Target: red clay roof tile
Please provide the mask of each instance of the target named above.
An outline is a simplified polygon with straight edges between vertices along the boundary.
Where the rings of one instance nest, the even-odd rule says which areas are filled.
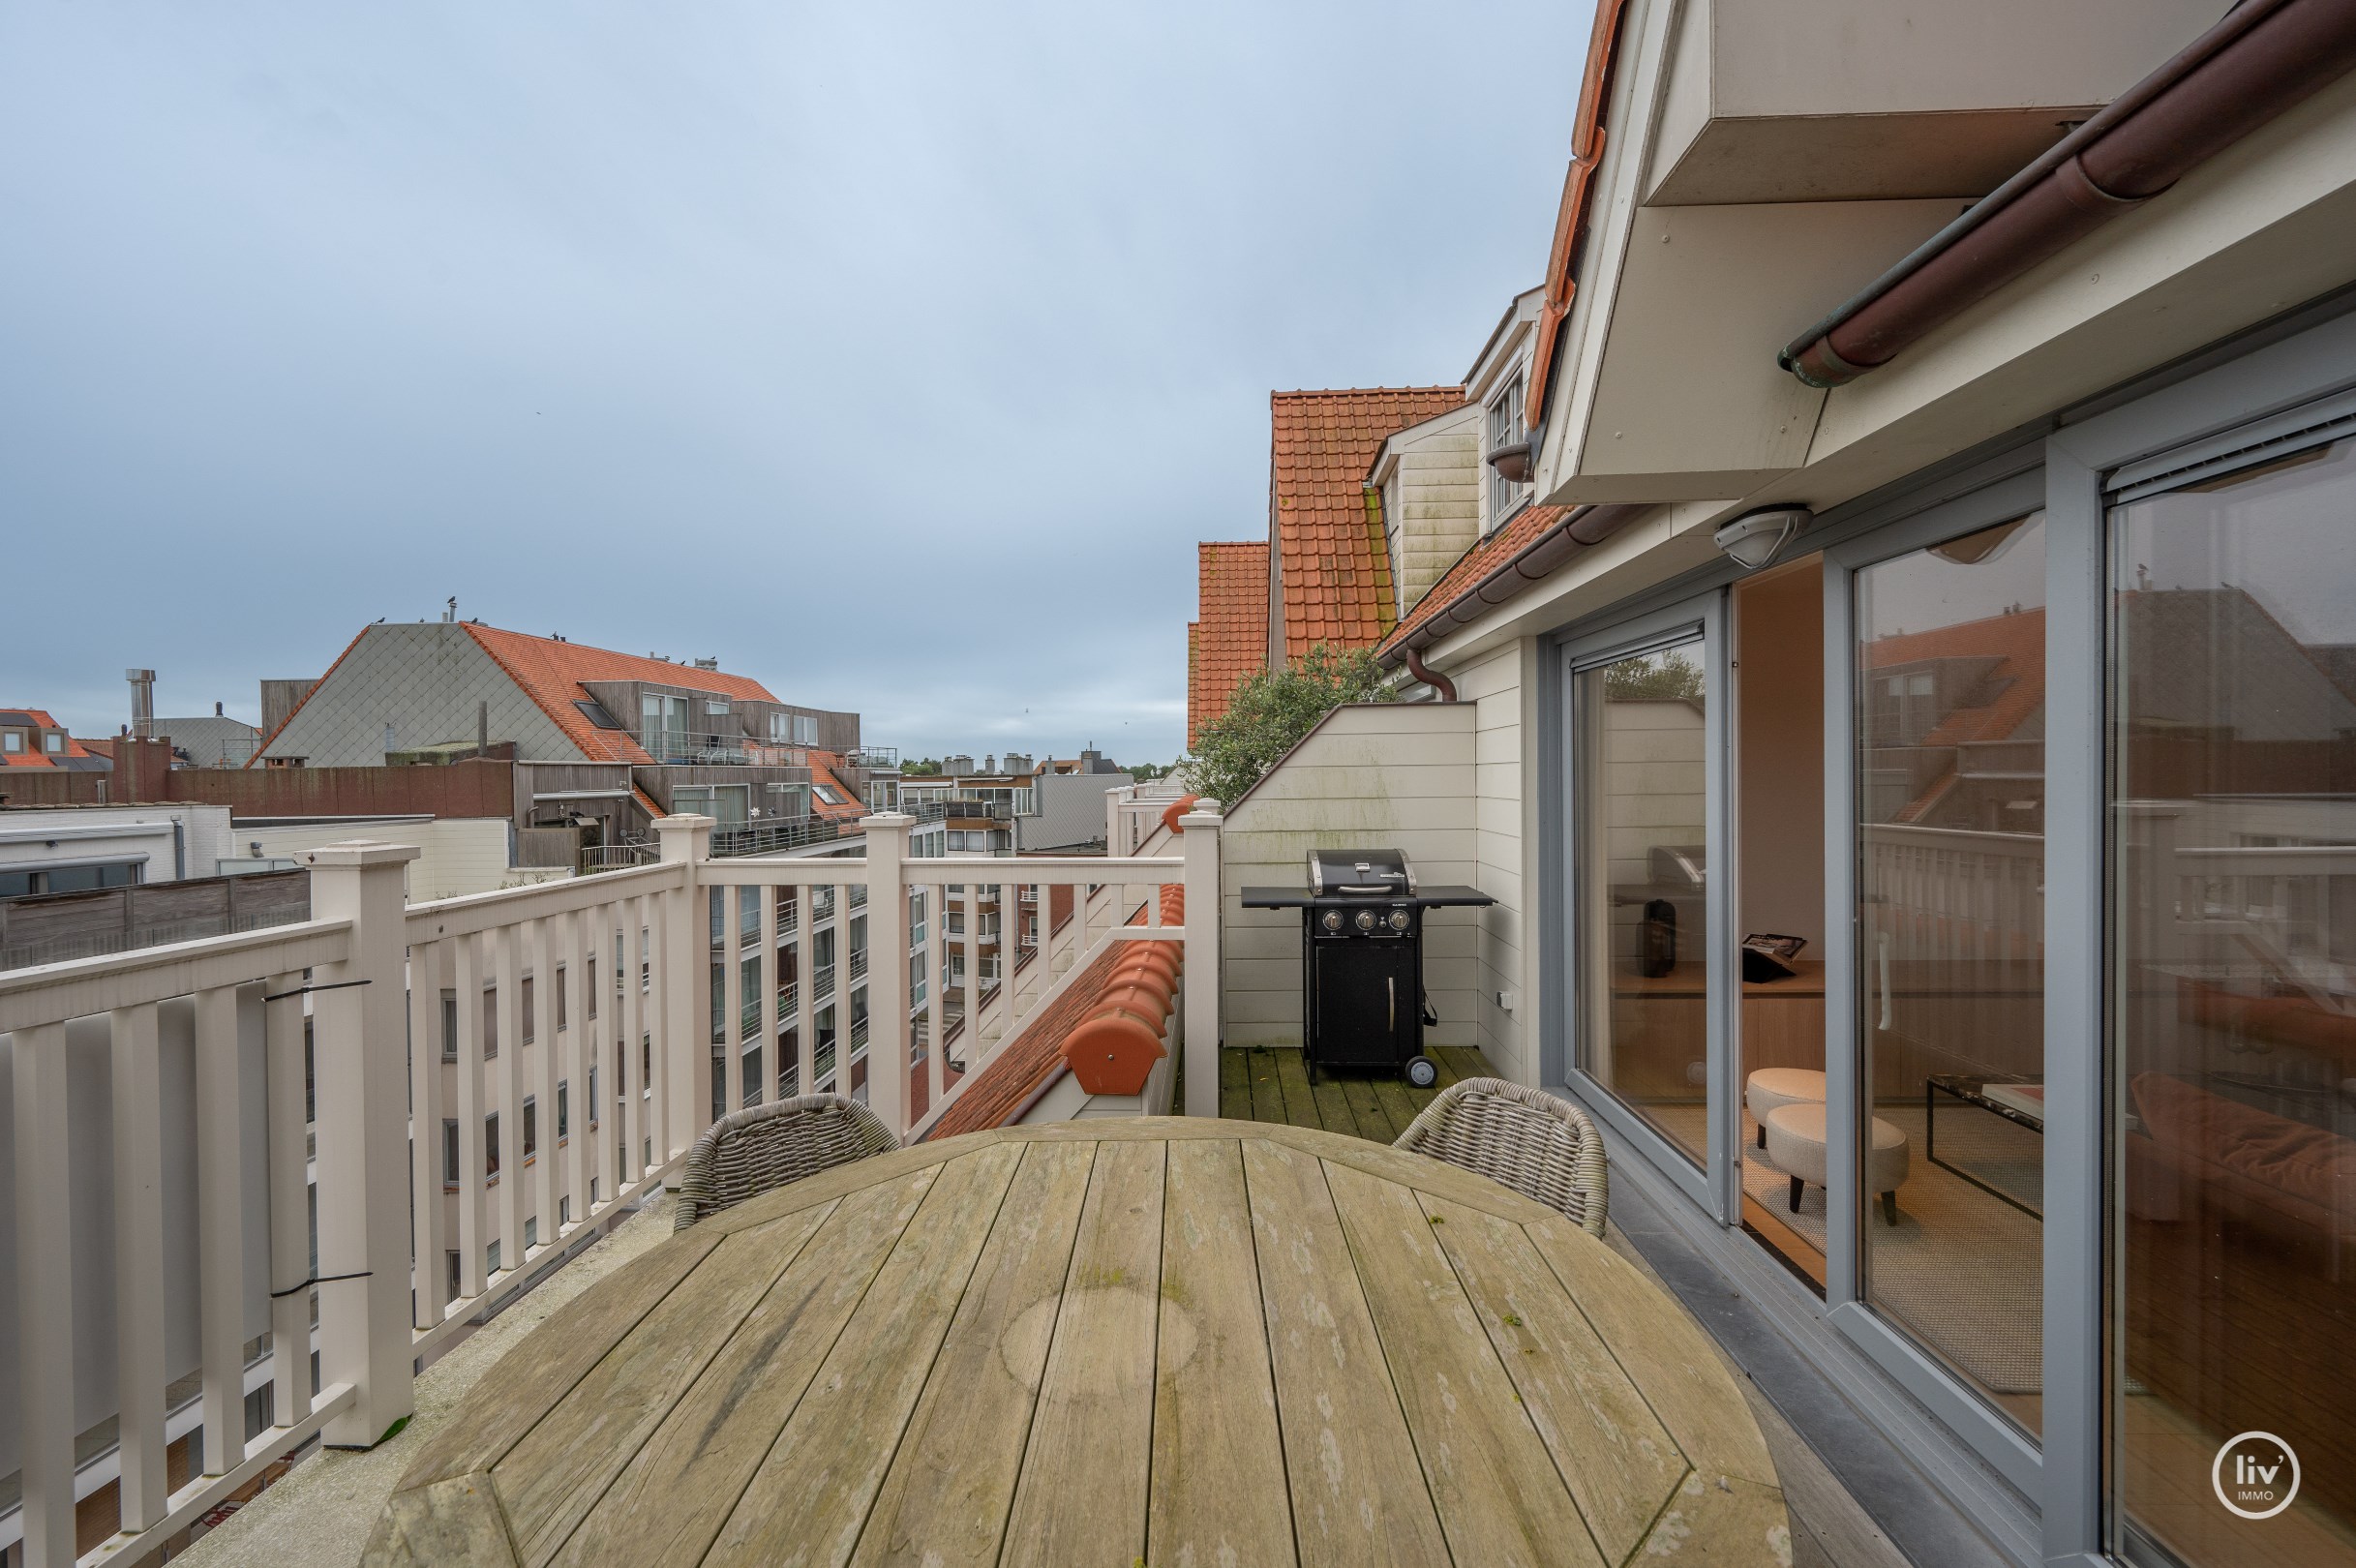
[[[1502,528],[1471,546],[1381,642],[1379,650],[1386,652],[1395,648],[1499,564],[1508,559],[1563,519],[1569,508],[1530,505],[1507,521]]]
[[[1224,712],[1239,683],[1265,666],[1268,641],[1268,545],[1257,542],[1205,542],[1198,545],[1198,591],[1200,619],[1189,626],[1188,745],[1192,748],[1204,726]]]
[[[1271,651],[1290,661],[1320,641],[1348,648],[1379,643],[1394,619],[1392,581],[1382,528],[1364,492],[1364,479],[1377,450],[1389,435],[1464,405],[1462,386],[1279,392],[1271,394],[1270,540],[1277,553],[1284,625],[1271,630]]]

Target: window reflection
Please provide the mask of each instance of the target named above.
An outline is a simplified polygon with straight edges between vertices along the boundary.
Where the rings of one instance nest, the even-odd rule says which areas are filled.
[[[1707,956],[1705,949],[1706,736],[1707,694],[1702,642],[1697,640],[1589,669],[1578,677],[1577,702],[1584,728],[1582,744],[1584,976],[1588,1013],[1581,1064],[1699,1164],[1707,1158]]]
[[[2356,1557],[2356,442],[2342,442],[2118,507],[2112,517],[2111,943],[2113,1466],[2120,1550],[2140,1562],[2304,1567]],[[2212,1466],[2224,1440],[2252,1430],[2274,1434],[2296,1451],[2302,1485],[2288,1511],[2262,1523],[2234,1517],[2211,1491]]]
[[[1860,1230],[1865,1300],[2028,1430],[2040,1427],[2043,1120],[2043,833],[2045,706],[2044,523],[2035,514],[1867,567],[1856,576],[1859,838],[1858,846],[1861,1188],[1867,1199]],[[1797,1130],[1779,1136],[1773,1119],[1804,1116],[1797,1106],[1772,1111],[1766,1140],[1769,1160],[1823,1158]],[[1823,1192],[1807,1191],[1794,1225],[1822,1227]]]

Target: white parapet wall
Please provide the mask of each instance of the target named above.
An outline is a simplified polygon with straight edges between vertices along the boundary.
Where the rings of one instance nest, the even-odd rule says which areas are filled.
[[[238,857],[299,860],[303,852],[358,837],[393,839],[419,847],[420,857],[407,867],[407,898],[411,904],[470,895],[567,878],[572,874],[567,868],[512,865],[511,827],[505,818],[416,818],[331,819],[300,824],[237,824],[232,837]]]
[[[1227,807],[1222,842],[1224,1043],[1231,1047],[1299,1044],[1302,1037],[1301,925],[1297,910],[1244,910],[1240,890],[1247,886],[1304,887],[1308,852],[1320,848],[1395,848],[1405,854],[1421,884],[1480,884],[1476,838],[1476,704],[1352,704],[1336,709],[1253,790]],[[1440,1022],[1426,1037],[1435,1046],[1479,1044],[1478,911],[1447,908],[1429,915],[1425,939],[1426,988]]]

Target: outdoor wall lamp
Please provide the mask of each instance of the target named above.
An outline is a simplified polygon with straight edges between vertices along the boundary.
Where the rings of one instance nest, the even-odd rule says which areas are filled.
[[[1803,506],[1781,506],[1759,509],[1742,515],[1718,528],[1713,538],[1717,547],[1746,570],[1760,570],[1773,563],[1790,541],[1812,520],[1813,513]]]

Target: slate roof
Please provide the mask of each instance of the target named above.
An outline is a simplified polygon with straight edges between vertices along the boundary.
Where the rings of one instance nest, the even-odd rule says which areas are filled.
[[[1248,542],[1205,542],[1198,545],[1198,620],[1189,625],[1189,717],[1187,742],[1191,750],[1204,725],[1224,713],[1238,684],[1266,666],[1268,647],[1268,544]]]
[[[1365,477],[1383,440],[1395,432],[1463,406],[1465,400],[1462,386],[1278,392],[1271,395],[1270,537],[1276,559],[1284,624],[1271,628],[1271,652],[1289,662],[1320,642],[1345,648],[1372,647],[1392,628],[1395,599],[1382,526],[1364,490]]]

